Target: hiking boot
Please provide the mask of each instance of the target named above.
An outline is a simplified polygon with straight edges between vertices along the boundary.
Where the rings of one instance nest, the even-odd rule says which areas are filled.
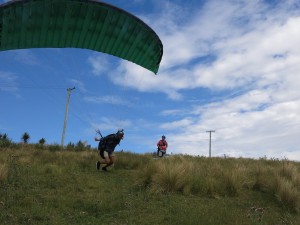
[[[107,172],[108,172],[107,168],[105,166],[104,168],[103,166],[102,171]]]
[[[100,162],[98,160],[96,164],[96,169],[99,170],[100,168]]]

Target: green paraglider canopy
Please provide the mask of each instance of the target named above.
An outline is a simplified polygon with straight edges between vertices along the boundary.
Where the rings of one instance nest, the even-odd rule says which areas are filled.
[[[158,71],[163,52],[163,45],[157,34],[147,25],[141,20],[135,16],[121,9],[106,3],[90,0],[15,0],[0,5],[0,51],[16,49],[39,48],[78,48],[89,49],[113,55],[135,63],[155,73]]]

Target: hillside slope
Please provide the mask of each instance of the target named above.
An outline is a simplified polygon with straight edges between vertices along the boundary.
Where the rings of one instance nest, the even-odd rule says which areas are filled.
[[[226,171],[228,167],[232,170],[232,166],[248,163],[249,170],[256,170],[256,166],[263,168],[280,166],[284,165],[282,161],[275,162],[267,161],[235,159],[217,159],[195,158],[187,156],[179,156],[172,159],[155,160],[149,155],[139,155],[128,153],[117,153],[119,161],[108,173],[96,171],[95,163],[98,158],[96,151],[68,152],[29,149],[21,150],[1,149],[0,154],[0,224],[6,225],[29,224],[108,224],[113,225],[126,224],[130,225],[139,224],[203,224],[207,225],[226,224],[300,224],[300,219],[297,209],[297,200],[295,208],[278,200],[273,192],[261,182],[249,179],[235,178],[230,182],[236,182],[228,185],[216,173],[216,171]],[[207,171],[203,167],[196,169],[192,164],[186,163],[194,160],[200,165],[209,167]],[[289,162],[293,167],[299,174],[299,164]],[[218,166],[214,173],[207,173],[213,170],[209,165]],[[201,169],[204,177],[200,177]],[[240,180],[244,181],[239,185]],[[227,175],[223,173],[223,178]],[[220,179],[222,183],[217,183]]]

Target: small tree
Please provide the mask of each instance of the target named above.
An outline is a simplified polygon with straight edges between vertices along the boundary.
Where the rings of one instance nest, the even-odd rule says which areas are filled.
[[[39,140],[39,144],[42,146],[44,146],[44,145],[46,141],[44,138],[42,138]]]
[[[36,143],[36,148],[40,149],[44,149],[44,145],[46,141],[44,138],[41,138],[37,144]]]
[[[84,143],[82,141],[78,141],[75,147],[75,151],[83,151],[85,147]]]
[[[26,131],[22,136],[22,138],[20,138],[24,141],[22,142],[26,144],[27,143],[28,143],[29,138],[30,140],[30,136]]]
[[[75,148],[75,144],[71,142],[69,142],[66,147],[66,150],[73,151]]]

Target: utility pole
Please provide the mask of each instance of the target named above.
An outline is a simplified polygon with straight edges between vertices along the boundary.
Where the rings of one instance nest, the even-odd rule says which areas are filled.
[[[211,133],[216,131],[213,130],[210,130],[205,132],[210,133],[209,146],[209,157],[211,157]]]
[[[75,87],[71,88],[69,88],[67,89],[68,93],[67,101],[66,105],[66,109],[65,114],[64,123],[62,135],[61,146],[63,149],[64,145],[65,134],[67,121],[68,113],[68,108],[70,100],[71,91],[75,89]]]

